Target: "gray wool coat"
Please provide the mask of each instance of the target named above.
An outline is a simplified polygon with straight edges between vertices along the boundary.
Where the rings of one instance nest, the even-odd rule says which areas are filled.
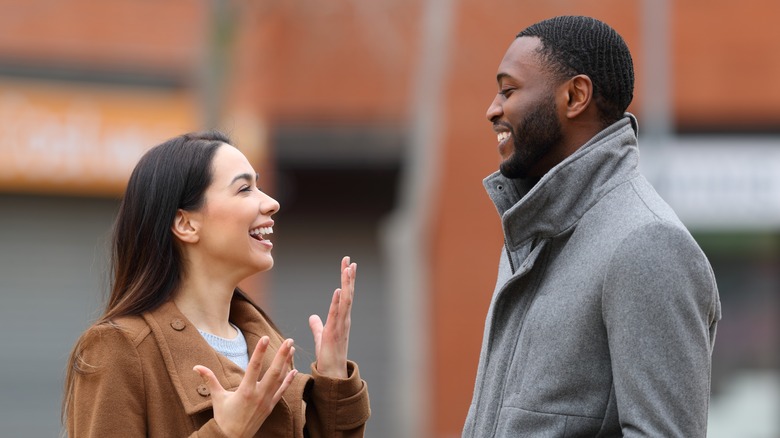
[[[604,130],[530,187],[496,173],[483,182],[500,215],[505,238],[496,287],[487,316],[474,393],[462,437],[705,437],[710,389],[711,354],[721,310],[716,284],[709,262],[680,220],[639,172],[635,117],[630,114]]]

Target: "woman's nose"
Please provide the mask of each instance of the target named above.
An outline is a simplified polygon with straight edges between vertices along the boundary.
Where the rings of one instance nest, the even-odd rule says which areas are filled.
[[[279,202],[270,196],[269,196],[264,193],[262,194],[265,198],[261,203],[261,213],[268,215],[272,215],[278,212],[280,208]]]

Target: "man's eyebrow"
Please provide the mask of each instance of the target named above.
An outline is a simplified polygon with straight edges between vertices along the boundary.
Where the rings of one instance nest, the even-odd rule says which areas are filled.
[[[497,74],[496,80],[499,85],[504,78],[514,79],[510,74],[502,72],[502,73]]]
[[[255,173],[256,174],[252,175],[248,173],[244,173],[238,175],[233,178],[229,185],[233,185],[236,181],[243,179],[250,183],[254,180],[255,181],[259,180],[259,174]]]

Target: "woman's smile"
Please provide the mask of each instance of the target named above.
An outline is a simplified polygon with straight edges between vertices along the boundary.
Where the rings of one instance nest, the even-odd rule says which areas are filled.
[[[260,226],[254,228],[249,231],[250,236],[252,239],[257,241],[261,244],[269,248],[273,248],[273,243],[269,240],[265,239],[267,235],[273,234],[273,229],[272,225]]]

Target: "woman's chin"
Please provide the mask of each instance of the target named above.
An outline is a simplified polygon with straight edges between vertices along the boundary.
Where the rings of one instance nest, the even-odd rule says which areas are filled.
[[[273,257],[269,254],[268,254],[260,260],[257,260],[253,267],[257,270],[255,273],[259,273],[268,271],[272,269],[274,265],[274,261]]]

